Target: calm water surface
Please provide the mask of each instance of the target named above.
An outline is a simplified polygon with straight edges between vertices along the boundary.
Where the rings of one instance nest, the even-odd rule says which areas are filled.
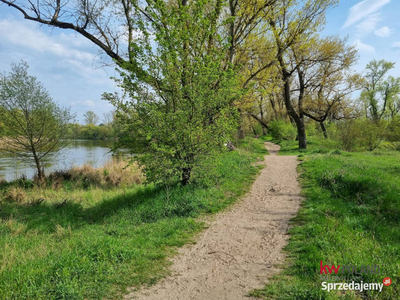
[[[63,170],[71,168],[73,166],[80,166],[88,163],[94,167],[101,167],[114,158],[124,156],[129,156],[129,152],[121,150],[116,154],[113,155],[110,150],[113,146],[113,141],[108,141],[76,140],[71,143],[67,148],[62,149],[56,157],[49,163],[45,169],[45,173],[47,174],[55,170]],[[0,153],[0,179],[10,181],[19,178],[23,175],[26,175],[29,179],[33,177],[35,173],[35,169],[23,163],[16,158],[4,153]]]

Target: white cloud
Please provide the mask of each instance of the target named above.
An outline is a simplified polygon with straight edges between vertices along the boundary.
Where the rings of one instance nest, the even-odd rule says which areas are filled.
[[[395,49],[400,50],[400,42],[394,42],[392,45],[393,48]]]
[[[365,0],[358,3],[350,8],[349,11],[347,19],[342,27],[342,28],[346,28],[360,21],[369,15],[374,13],[380,9],[382,7],[390,2],[390,0]]]
[[[379,37],[388,37],[392,34],[394,30],[389,28],[390,27],[385,26],[375,31],[375,35]]]
[[[381,21],[380,13],[376,13],[369,15],[367,18],[356,26],[358,33],[363,34],[361,35],[366,34],[371,32],[374,31],[379,21]]]
[[[359,51],[366,54],[374,54],[375,52],[375,48],[373,46],[363,43],[361,40],[357,39],[359,40],[355,40],[354,44]]]
[[[82,51],[69,47],[67,43],[64,44],[57,41],[57,36],[51,38],[41,31],[31,26],[26,26],[20,22],[13,20],[0,20],[0,35],[3,40],[8,40],[8,42],[14,45],[44,53],[50,53],[54,55],[66,58],[72,58],[83,61],[87,60],[91,61],[96,57],[91,53]],[[63,35],[60,40],[62,42],[66,39]]]

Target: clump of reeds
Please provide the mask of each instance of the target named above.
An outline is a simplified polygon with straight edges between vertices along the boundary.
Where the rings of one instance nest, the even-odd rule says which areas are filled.
[[[5,200],[19,203],[23,202],[27,199],[27,195],[25,191],[25,190],[20,187],[10,187],[6,192],[4,196]]]
[[[94,168],[93,166],[86,164],[79,167],[72,167],[71,169],[64,171],[55,171],[48,176],[48,179],[51,184],[53,189],[57,189],[62,186],[64,181],[69,181],[85,187],[93,186],[102,187],[115,187],[136,185],[141,184],[144,180],[144,176],[140,168],[136,162],[128,164],[128,162],[121,160],[114,160],[99,168]]]

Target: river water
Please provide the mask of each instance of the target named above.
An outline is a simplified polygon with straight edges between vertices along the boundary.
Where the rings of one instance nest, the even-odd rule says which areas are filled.
[[[114,154],[110,151],[113,146],[113,141],[75,140],[67,147],[61,150],[51,161],[46,164],[45,173],[47,174],[55,170],[63,170],[71,168],[73,166],[80,166],[88,163],[94,167],[100,167],[104,165],[115,157],[128,156],[129,152],[121,150],[116,154]],[[24,175],[29,179],[33,178],[36,170],[30,166],[22,162],[17,158],[4,153],[0,153],[0,179],[9,181],[17,179]]]

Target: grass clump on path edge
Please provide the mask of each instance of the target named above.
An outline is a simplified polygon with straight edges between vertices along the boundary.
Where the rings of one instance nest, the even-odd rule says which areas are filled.
[[[48,199],[40,204],[31,203],[28,198],[24,203],[1,199],[0,204],[0,299],[119,299],[126,292],[126,287],[153,283],[168,273],[168,258],[175,253],[176,248],[192,241],[194,234],[203,229],[203,224],[195,218],[205,213],[217,212],[236,200],[249,189],[259,169],[251,165],[257,159],[261,159],[261,139],[255,143],[250,139],[241,146],[247,149],[225,153],[215,159],[215,171],[217,186],[195,184],[183,187],[179,186],[167,190],[151,186],[144,187],[103,189],[95,187],[86,190],[56,191],[69,196],[71,200],[60,206],[59,200]],[[57,193],[49,190],[49,195],[57,199]],[[28,197],[34,196],[28,192]],[[260,152],[259,156],[253,153]]]
[[[286,265],[280,274],[273,277],[263,290],[254,291],[252,295],[267,299],[287,300],[346,299],[400,299],[400,233],[398,229],[400,218],[400,155],[394,152],[380,153],[339,153],[307,156],[299,168],[301,175],[300,180],[305,198],[299,213],[292,221],[291,238],[286,248],[287,258]],[[383,286],[382,293],[370,291],[357,292],[351,291],[333,291],[327,292],[322,290],[320,274],[320,260],[326,265],[355,265],[360,267],[364,265],[380,265],[380,274],[360,274],[354,282],[375,283],[382,283],[384,277],[390,277],[393,283],[390,287]],[[340,280],[331,282],[345,282]]]

